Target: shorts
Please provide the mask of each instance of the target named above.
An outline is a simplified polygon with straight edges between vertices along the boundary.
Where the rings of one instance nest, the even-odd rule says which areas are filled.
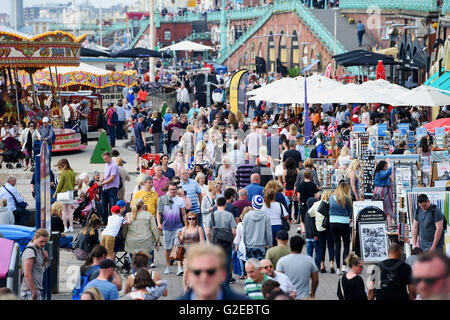
[[[285,196],[288,197],[292,197],[294,194],[294,190],[285,190]]]
[[[139,146],[137,145],[135,146],[136,150],[136,154],[138,154],[141,158],[145,152],[146,149],[144,145]]]
[[[171,231],[167,230],[163,230],[164,244],[164,248],[167,250],[171,250],[173,247],[176,240],[177,235],[178,231],[177,230]]]
[[[115,241],[115,237],[108,235],[102,235],[100,245],[101,245],[106,248],[108,256],[112,256],[114,251]]]
[[[32,291],[30,290],[21,290],[21,291],[20,295],[22,300],[33,300],[32,297]],[[41,290],[36,290],[37,294],[37,300],[44,300],[44,292]]]

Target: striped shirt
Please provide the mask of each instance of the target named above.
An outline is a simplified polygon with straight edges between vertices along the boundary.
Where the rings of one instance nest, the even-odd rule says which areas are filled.
[[[200,208],[198,200],[198,195],[201,194],[201,189],[197,182],[196,181],[192,179],[188,179],[188,182],[186,183],[181,180],[180,183],[183,188],[186,192],[188,197],[191,201],[192,205],[191,211],[198,213],[200,213]]]
[[[250,178],[252,170],[255,166],[256,165],[250,164],[242,164],[237,167],[236,174],[236,180],[237,188],[240,189],[245,188],[246,186],[250,184]]]
[[[259,283],[254,282],[251,278],[248,278],[244,283],[244,294],[246,295],[253,300],[264,300],[264,297],[261,291],[262,284],[266,281],[269,280],[274,280],[273,278],[268,276],[265,273],[264,276],[263,280]]]

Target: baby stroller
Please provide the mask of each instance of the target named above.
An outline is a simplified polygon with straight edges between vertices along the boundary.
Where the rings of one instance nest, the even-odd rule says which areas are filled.
[[[19,160],[23,158],[23,154],[20,150],[20,142],[14,138],[12,137],[7,137],[4,142],[0,144],[0,156],[2,160],[0,162],[0,169],[2,166],[2,161],[6,162],[6,168],[11,169],[13,169],[13,163],[17,163],[15,168],[20,168],[21,166]]]
[[[123,274],[127,274],[130,273],[131,267],[131,263],[127,253],[125,250],[125,238],[123,235],[123,231],[122,227],[115,239],[115,243],[114,252],[116,252],[115,259],[116,266],[118,266]]]
[[[92,214],[96,214],[99,217],[101,217],[101,204],[99,201],[95,201],[100,192],[100,188],[94,183],[88,190],[86,193],[86,197],[81,201],[77,207],[74,212],[74,219],[80,219],[80,224],[84,227],[86,223],[90,218]]]

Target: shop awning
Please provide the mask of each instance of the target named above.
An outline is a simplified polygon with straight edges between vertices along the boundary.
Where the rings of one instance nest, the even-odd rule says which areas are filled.
[[[386,55],[372,52],[364,50],[355,50],[346,53],[333,56],[333,57],[337,63],[345,67],[352,66],[362,66],[377,65],[380,59],[384,65],[397,65],[401,63],[395,61],[393,57]]]
[[[437,72],[430,77],[424,84],[438,89],[448,91],[450,92],[450,71],[446,71],[439,76],[439,72]],[[446,92],[442,92],[448,95],[450,95],[450,93]],[[443,67],[441,71],[444,71]]]

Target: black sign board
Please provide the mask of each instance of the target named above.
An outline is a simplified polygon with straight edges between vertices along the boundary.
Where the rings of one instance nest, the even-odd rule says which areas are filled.
[[[357,217],[357,223],[361,222],[365,223],[374,222],[382,222],[386,221],[386,215],[380,208],[372,206],[370,206],[365,208],[360,211]]]

